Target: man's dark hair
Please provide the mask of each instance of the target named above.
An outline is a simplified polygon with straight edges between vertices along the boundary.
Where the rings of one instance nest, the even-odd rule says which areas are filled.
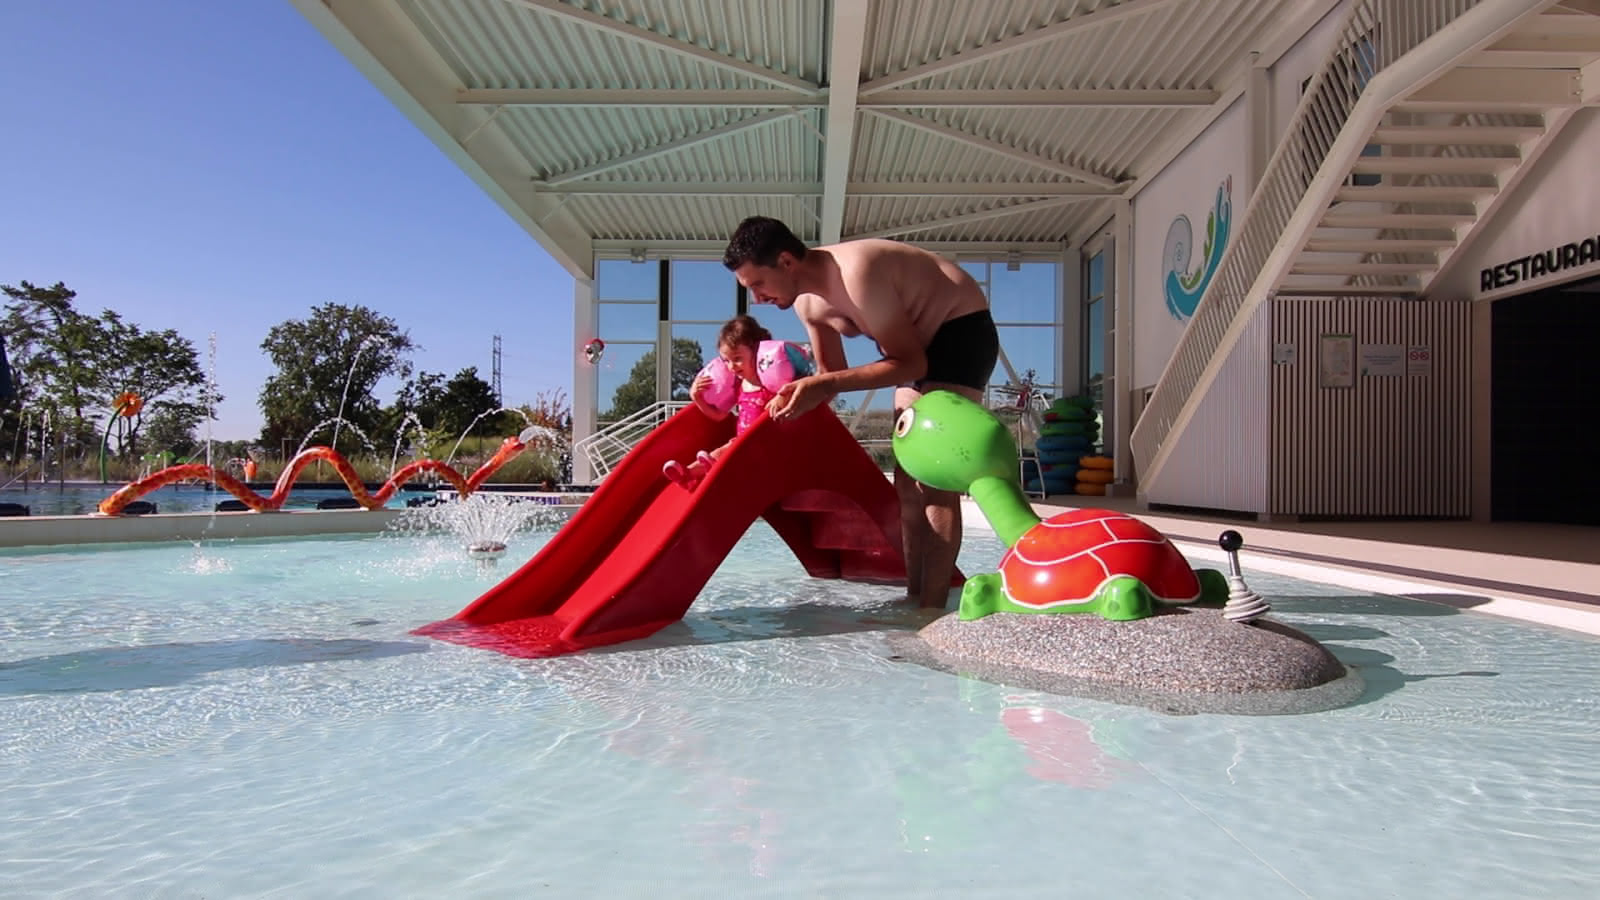
[[[770,217],[755,216],[744,219],[732,235],[723,259],[724,265],[730,270],[736,270],[749,261],[761,266],[775,266],[780,253],[787,251],[798,260],[803,259],[807,251],[805,244],[781,221]]]

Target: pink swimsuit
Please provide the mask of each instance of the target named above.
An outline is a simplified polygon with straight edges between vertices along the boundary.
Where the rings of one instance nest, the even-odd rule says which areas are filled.
[[[742,434],[751,427],[765,410],[767,402],[776,395],[763,387],[752,387],[749,382],[742,382],[735,407],[737,415],[736,426],[736,434]]]

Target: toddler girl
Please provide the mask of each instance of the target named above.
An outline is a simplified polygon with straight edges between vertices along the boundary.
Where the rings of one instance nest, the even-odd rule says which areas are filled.
[[[814,368],[803,350],[792,344],[773,340],[769,331],[750,315],[738,315],[726,322],[719,333],[717,345],[719,357],[703,368],[691,384],[690,397],[706,415],[715,420],[722,420],[732,411],[737,416],[735,436],[741,435],[755,423],[778,388],[789,380],[811,374]],[[676,460],[668,461],[662,468],[666,478],[692,491],[730,444],[732,440],[716,448],[698,452],[694,460],[686,465]]]

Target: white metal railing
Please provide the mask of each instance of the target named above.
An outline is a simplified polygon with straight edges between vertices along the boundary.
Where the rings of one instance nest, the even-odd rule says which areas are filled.
[[[682,408],[689,405],[691,401],[660,401],[618,420],[575,442],[572,448],[574,454],[583,453],[589,462],[593,481],[598,482],[641,440]]]
[[[1257,307],[1277,288],[1381,118],[1396,101],[1524,18],[1551,5],[1543,0],[1356,0],[1331,51],[1306,90],[1241,219],[1240,226],[1132,432],[1131,447],[1142,483],[1159,471],[1168,437],[1182,431]]]

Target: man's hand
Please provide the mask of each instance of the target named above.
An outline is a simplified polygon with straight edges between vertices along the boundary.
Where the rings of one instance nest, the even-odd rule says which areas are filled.
[[[776,420],[793,419],[810,411],[820,405],[829,401],[831,393],[824,380],[816,376],[809,376],[798,379],[783,386],[767,405],[767,411],[770,417]]]

